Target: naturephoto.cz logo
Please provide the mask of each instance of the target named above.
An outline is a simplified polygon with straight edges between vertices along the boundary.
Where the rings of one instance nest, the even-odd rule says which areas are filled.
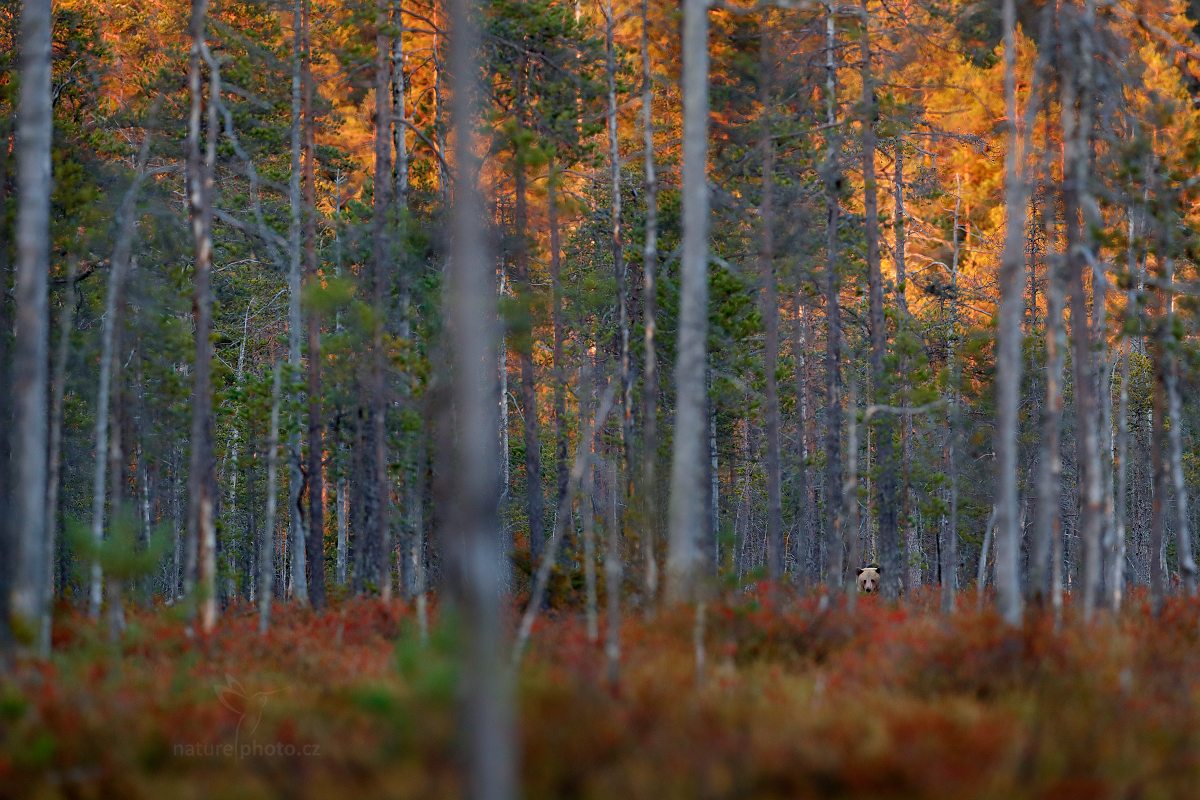
[[[313,757],[321,755],[319,744],[302,744],[278,742],[260,742],[254,736],[261,722],[264,709],[270,697],[282,691],[280,689],[250,693],[232,675],[226,674],[226,684],[213,687],[222,705],[238,718],[233,743],[177,743],[173,745],[173,755],[185,757],[210,757],[233,758],[239,760],[251,757]]]

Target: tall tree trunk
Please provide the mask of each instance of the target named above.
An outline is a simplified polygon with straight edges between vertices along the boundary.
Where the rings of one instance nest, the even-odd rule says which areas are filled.
[[[538,411],[532,350],[533,302],[533,287],[529,271],[526,157],[526,144],[523,137],[526,87],[526,60],[523,56],[519,59],[515,78],[516,104],[515,117],[517,132],[513,139],[514,157],[513,161],[515,201],[514,205],[515,227],[515,264],[522,305],[529,317],[531,332],[529,340],[523,343],[520,351],[522,413],[524,428],[527,499],[530,544],[531,570],[535,572],[544,552],[545,541],[544,498],[541,476],[540,420]]]
[[[68,256],[68,268],[66,282],[63,292],[59,324],[59,339],[53,367],[51,383],[53,390],[49,419],[50,423],[46,512],[46,532],[42,567],[45,573],[38,646],[39,658],[49,659],[51,643],[51,632],[55,569],[55,534],[57,527],[66,370],[71,335],[74,325],[74,313],[72,304],[77,274],[78,256],[71,252]]]
[[[369,441],[367,411],[366,380],[360,375],[359,394],[355,411],[354,443],[352,462],[352,536],[351,541],[353,569],[351,580],[352,589],[356,595],[361,595],[365,590],[369,536],[368,531],[369,514],[367,509],[372,491],[370,486],[368,464],[366,456]]]
[[[1165,385],[1170,423],[1168,434],[1168,453],[1172,487],[1175,496],[1177,560],[1182,587],[1189,597],[1196,596],[1196,565],[1192,553],[1190,532],[1191,522],[1188,512],[1188,499],[1182,460],[1183,453],[1182,436],[1183,420],[1182,405],[1179,389],[1180,365],[1180,344],[1175,335],[1175,319],[1172,289],[1165,289],[1167,312],[1165,323],[1167,338],[1164,355],[1166,360],[1165,375]],[[1168,254],[1163,260],[1166,286],[1172,286],[1174,278],[1174,257],[1170,250],[1173,246],[1172,235],[1168,232],[1166,245]]]
[[[1049,196],[1044,207],[1048,281],[1047,291],[1045,393],[1041,424],[1041,445],[1039,455],[1038,502],[1030,566],[1029,591],[1032,599],[1040,606],[1054,601],[1054,589],[1048,582],[1055,573],[1052,567],[1052,555],[1056,550],[1054,538],[1060,534],[1060,512],[1062,463],[1060,438],[1063,407],[1063,379],[1067,344],[1063,317],[1065,302],[1062,256],[1055,251],[1055,204]]]
[[[586,443],[589,460],[590,489],[581,493],[580,510],[584,542],[585,604],[586,621],[588,641],[594,644],[599,640],[596,562],[595,523],[600,477],[596,458],[601,434],[600,430],[592,430],[591,441]],[[591,418],[593,383],[587,377],[587,371],[595,369],[593,365],[586,365],[581,373],[581,379],[579,403],[581,421]]]
[[[708,304],[708,253],[709,203],[706,181],[708,106],[708,6],[705,0],[684,0],[682,41],[683,161],[682,173],[683,229],[680,310],[678,333],[676,376],[677,403],[668,518],[669,538],[667,600],[678,603],[694,597],[702,558],[699,545],[700,532],[704,530],[706,393],[705,380]]]
[[[428,488],[428,432],[422,432],[418,439],[415,461],[417,465],[415,482],[419,488],[412,499],[413,532],[411,546],[411,557],[413,566],[415,603],[420,641],[423,647],[428,643],[427,575],[426,566],[426,536],[424,506]],[[506,575],[501,574],[501,590],[504,591]]]
[[[768,574],[772,581],[779,581],[783,578],[784,556],[781,485],[780,417],[777,378],[779,339],[779,314],[774,263],[773,228],[774,224],[773,181],[775,154],[771,133],[771,84],[774,66],[771,45],[769,11],[763,11],[760,35],[760,85],[762,112],[760,143],[763,159],[760,215],[762,228],[759,259],[761,279],[763,283],[762,302],[765,321],[766,422],[768,503]]]
[[[375,92],[376,98],[374,232],[373,262],[374,266],[371,416],[373,455],[373,474],[377,496],[374,534],[378,551],[373,573],[382,600],[391,600],[391,549],[389,545],[389,515],[391,483],[388,470],[385,416],[387,404],[386,355],[384,351],[384,336],[390,292],[390,249],[389,214],[391,210],[391,150],[390,43],[385,34],[388,17],[387,0],[376,0],[376,71]]]
[[[1120,610],[1125,588],[1126,532],[1128,503],[1129,361],[1132,340],[1128,332],[1131,324],[1140,324],[1140,316],[1137,312],[1136,282],[1131,279],[1127,293],[1122,329],[1120,361],[1120,384],[1117,416],[1115,505],[1114,514],[1114,540],[1108,582],[1110,607],[1114,614]],[[1139,264],[1135,254],[1135,225],[1132,207],[1127,210],[1128,222],[1128,267],[1130,278],[1139,272]]]
[[[708,467],[707,474],[708,486],[706,524],[704,540],[706,546],[710,546],[713,557],[711,575],[715,576],[719,574],[721,553],[719,539],[720,503],[719,458],[717,443],[716,402],[713,394],[713,378],[711,364],[706,369],[706,383],[708,394],[706,405],[708,441]]]
[[[92,536],[97,545],[103,539],[107,477],[108,431],[111,377],[117,317],[123,304],[124,280],[131,256],[132,242],[137,222],[135,210],[137,196],[145,176],[145,168],[149,158],[151,136],[148,131],[140,147],[136,172],[132,183],[124,196],[118,211],[118,236],[111,259],[105,313],[101,328],[101,351],[95,431],[94,435],[96,458],[93,475]],[[103,575],[97,561],[91,565],[91,583],[89,597],[89,613],[92,619],[98,619],[101,609]],[[189,549],[189,580],[194,581],[195,549]]]
[[[607,680],[610,686],[616,688],[619,679],[620,659],[620,623],[621,619],[620,596],[620,586],[622,577],[621,530],[619,515],[618,472],[615,459],[607,463],[608,516],[606,528],[607,538],[605,554],[606,604],[606,634],[605,647]]]
[[[557,507],[561,505],[567,491],[569,479],[568,455],[569,437],[566,403],[566,383],[564,347],[565,337],[562,300],[563,296],[561,277],[561,245],[558,214],[558,172],[556,164],[552,159],[548,172],[548,211],[550,231],[550,267],[552,290],[553,379],[554,401]]]
[[[13,322],[6,293],[0,293],[0,420],[6,424],[0,424],[0,552],[5,556],[0,562],[0,673],[11,669],[15,653],[15,642],[11,628],[11,588],[15,579],[15,557],[18,553],[17,528],[10,520],[10,511],[14,502],[12,480],[15,471],[11,456],[15,433],[11,425],[14,397],[12,393],[14,375],[10,370],[8,341]],[[0,124],[4,136],[0,141],[0,202],[7,202],[9,191],[9,157],[14,126],[11,116]],[[0,248],[0,279],[6,287],[10,271],[7,245]]]
[[[620,153],[619,148],[615,45],[614,41],[615,23],[612,0],[606,0],[606,50],[608,89],[608,122],[612,212],[611,244],[617,294],[617,307],[622,407],[621,427],[625,466],[624,472],[625,486],[624,495],[630,506],[635,497],[634,483],[637,475],[633,426],[633,373],[631,364],[627,276],[622,237],[621,220],[622,210]],[[642,541],[643,557],[650,557],[652,543]],[[653,602],[648,596],[646,600],[648,607]]]
[[[13,554],[12,613],[33,629],[40,625],[44,602],[44,538],[46,534],[47,454],[48,282],[50,237],[51,153],[53,118],[51,91],[51,0],[28,0],[22,4],[20,39],[21,67],[16,149],[18,203],[15,232],[17,258],[15,346],[11,392],[14,401],[12,455],[12,540]]]
[[[861,45],[863,94],[861,102],[864,116],[862,123],[862,165],[864,185],[866,252],[868,275],[873,403],[887,405],[891,382],[884,370],[884,359],[887,341],[879,247],[877,187],[875,165],[877,110],[871,66],[869,13],[867,0],[863,0],[861,7],[863,22]],[[882,596],[891,602],[898,598],[901,581],[901,565],[896,500],[896,478],[890,415],[882,414],[876,424],[876,461],[879,468],[878,493],[880,554],[882,562]]]
[[[309,518],[306,549],[307,585],[310,603],[317,609],[325,608],[324,530],[323,431],[322,411],[320,315],[316,308],[310,308],[307,317],[308,441],[308,474]],[[320,288],[316,244],[315,123],[313,115],[314,80],[312,75],[311,14],[311,0],[303,0],[303,62],[302,66],[304,138],[303,149],[305,271],[311,292]]]
[[[476,184],[479,167],[472,133],[477,125],[475,54],[479,46],[479,32],[471,18],[472,0],[452,0],[450,6],[453,35],[450,40],[454,82],[452,96],[457,178],[452,219],[449,328],[454,357],[453,404],[458,425],[451,531],[457,531],[459,559],[455,584],[464,621],[463,740],[465,746],[466,796],[475,800],[508,800],[516,796],[516,759],[509,686],[498,656],[501,642],[500,605],[500,576],[495,552],[498,539],[496,421],[494,328],[495,310],[494,268],[486,254],[482,207]]]
[[[1008,215],[1004,248],[999,279],[1001,295],[999,313],[995,385],[997,412],[994,448],[997,468],[996,575],[999,610],[1007,624],[1018,625],[1021,617],[1018,568],[1019,543],[1017,437],[1020,378],[1021,321],[1024,303],[1023,285],[1024,261],[1023,235],[1027,197],[1026,176],[1016,122],[1015,50],[1015,19],[1014,0],[1004,0],[1005,98],[1010,130],[1006,160],[1006,204]]]
[[[290,262],[288,279],[289,301],[289,384],[298,380],[301,368],[302,292],[302,160],[303,0],[293,0],[293,34],[291,120],[291,165],[289,187],[290,228],[289,233]],[[301,497],[304,480],[301,467],[300,410],[298,393],[293,389],[291,403],[296,425],[289,444],[289,513],[290,527],[287,544],[290,549],[292,594],[298,604],[307,605],[308,597],[305,558],[306,541],[301,504]]]
[[[796,365],[795,379],[798,415],[796,443],[797,447],[797,490],[798,502],[796,512],[797,524],[793,552],[795,561],[793,580],[803,589],[811,581],[807,569],[807,559],[810,547],[810,525],[809,502],[811,494],[808,459],[808,431],[809,399],[807,365],[808,322],[799,282],[795,294],[796,311],[795,316],[794,358]]]
[[[860,544],[858,482],[858,429],[857,422],[858,384],[853,369],[849,371],[848,404],[847,459],[847,470],[843,493],[845,505],[840,511],[843,517],[842,527],[846,538],[844,545],[849,560],[841,580],[847,597],[847,607],[853,613],[857,598],[857,565],[860,561]]]
[[[1081,49],[1079,55],[1081,91],[1077,97],[1074,53],[1071,49],[1071,35],[1063,43],[1061,121],[1064,151],[1064,210],[1067,270],[1069,275],[1074,399],[1078,430],[1076,439],[1080,519],[1079,530],[1083,548],[1083,570],[1082,593],[1084,621],[1090,621],[1096,606],[1100,573],[1100,529],[1102,510],[1102,493],[1100,483],[1098,419],[1091,334],[1083,274],[1088,262],[1084,253],[1086,232],[1081,223],[1087,179],[1087,143],[1091,126],[1090,54],[1088,46],[1090,38],[1086,29],[1080,27]],[[1077,117],[1075,106],[1078,98],[1080,106]]]
[[[644,328],[643,411],[642,432],[643,442],[642,465],[643,538],[645,559],[645,587],[648,613],[653,613],[658,592],[658,563],[656,550],[658,542],[658,508],[657,475],[658,444],[657,425],[659,381],[657,354],[657,253],[658,220],[657,180],[654,155],[653,92],[649,30],[649,0],[642,0],[642,90],[645,227],[643,258],[643,288],[642,309]]]
[[[944,615],[954,614],[957,587],[958,569],[957,543],[958,481],[957,449],[959,425],[960,379],[958,368],[958,278],[960,249],[959,236],[961,205],[961,177],[956,173],[956,198],[954,224],[952,235],[952,255],[950,280],[951,313],[948,354],[950,389],[950,406],[947,414],[946,451],[947,471],[949,479],[949,515],[940,545],[941,597],[941,610]],[[902,213],[898,195],[898,224]]]
[[[278,460],[281,382],[281,363],[276,359],[273,371],[272,406],[267,446],[267,489],[265,522],[260,540],[259,563],[259,632],[264,635],[268,632],[270,621],[271,603],[273,599],[275,524],[277,501],[277,464]]]
[[[392,41],[392,99],[395,124],[393,133],[395,153],[395,181],[394,191],[397,207],[401,217],[406,209],[409,177],[409,154],[407,142],[406,73],[405,69],[406,59],[403,37],[403,3],[397,0],[392,10],[394,27],[399,31]]]
[[[132,523],[131,515],[123,511],[126,490],[124,446],[127,425],[126,398],[122,396],[122,369],[121,358],[112,361],[112,401],[111,412],[112,438],[108,449],[110,490],[111,530],[115,531]],[[123,575],[108,575],[105,587],[108,601],[109,642],[117,643],[125,626],[122,603]],[[118,355],[122,350],[123,307],[118,305],[115,316],[117,329],[114,335],[115,349]],[[207,630],[211,629],[202,617],[202,626]]]
[[[196,366],[196,387],[193,399],[193,416],[204,415],[203,444],[207,466],[204,475],[205,488],[199,510],[198,573],[201,630],[207,634],[215,628],[217,606],[216,587],[216,508],[218,485],[213,452],[215,421],[213,408],[211,363],[214,349],[210,340],[213,327],[213,299],[211,283],[212,249],[213,186],[216,158],[216,146],[220,131],[218,120],[218,105],[221,93],[219,62],[208,55],[207,46],[201,41],[202,50],[209,67],[209,87],[207,133],[204,173],[205,179],[204,231],[205,265],[203,281],[197,278],[197,316],[205,318],[203,323],[196,323],[197,347],[196,363],[200,365],[202,349],[204,354],[203,383],[201,368]],[[197,256],[197,276],[201,259]]]
[[[1152,416],[1151,450],[1150,455],[1152,474],[1152,512],[1149,551],[1150,569],[1150,612],[1156,617],[1160,614],[1165,597],[1166,583],[1165,565],[1163,561],[1164,539],[1167,509],[1168,478],[1163,448],[1165,432],[1165,392],[1166,370],[1160,318],[1160,330],[1156,337],[1152,354],[1154,362],[1154,384]],[[1161,304],[1161,294],[1156,302]]]
[[[210,279],[212,251],[212,193],[216,138],[216,101],[219,95],[218,71],[210,64],[209,133],[206,153],[201,154],[200,130],[203,105],[201,60],[205,50],[205,18],[208,0],[193,0],[190,30],[192,41],[190,72],[191,107],[188,142],[188,197],[195,254],[193,312],[196,350],[192,402],[191,460],[189,469],[188,574],[192,596],[200,602],[201,628],[207,632],[216,623],[212,580],[213,546],[215,542],[214,508],[216,484],[212,451],[213,420],[211,364],[212,296]]]
[[[838,233],[839,197],[842,183],[839,160],[840,145],[836,130],[837,81],[835,62],[836,44],[834,5],[830,0],[826,24],[826,101],[827,151],[823,171],[827,223],[826,238],[825,312],[827,325],[825,366],[826,376],[826,526],[827,562],[825,566],[826,584],[837,585],[843,569],[841,520],[842,494],[841,438],[842,423],[840,379],[841,331],[840,308],[840,277],[838,273]]]
[[[895,504],[898,516],[898,525],[905,525],[905,550],[907,557],[907,573],[906,584],[911,591],[920,583],[919,536],[915,521],[916,517],[910,510],[910,480],[915,436],[913,415],[906,415],[900,420],[901,432],[901,476],[898,481],[893,477]],[[904,222],[904,140],[898,135],[895,141],[896,156],[894,180],[895,216],[894,224],[895,238],[894,259],[896,275],[896,298],[900,311],[898,328],[906,325],[910,318],[906,294],[906,234]],[[901,377],[904,404],[908,404],[911,388],[904,361],[895,372]],[[944,549],[939,540],[937,547],[940,554]]]
[[[337,545],[336,579],[339,586],[345,586],[347,582],[348,550],[348,522],[347,507],[348,503],[347,482],[344,477],[339,477],[336,487],[337,517],[338,534]]]

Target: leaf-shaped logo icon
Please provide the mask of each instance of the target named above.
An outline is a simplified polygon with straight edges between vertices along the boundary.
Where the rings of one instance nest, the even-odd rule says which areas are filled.
[[[248,735],[252,735],[260,724],[263,712],[269,697],[281,690],[250,693],[232,675],[225,673],[226,682],[224,686],[214,685],[214,689],[222,705],[239,717],[235,738],[236,743],[239,739],[244,727]]]

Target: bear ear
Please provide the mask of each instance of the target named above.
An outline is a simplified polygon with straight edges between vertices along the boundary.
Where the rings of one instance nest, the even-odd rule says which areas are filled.
[[[881,575],[884,569],[880,566],[876,566],[875,569],[877,573],[877,574]]]
[[[856,575],[861,575],[865,570],[865,568],[860,568],[856,569]]]

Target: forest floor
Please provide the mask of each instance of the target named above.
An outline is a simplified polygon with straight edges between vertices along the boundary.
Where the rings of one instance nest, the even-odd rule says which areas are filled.
[[[525,798],[1061,798],[1179,798],[1200,796],[1200,603],[1173,598],[1156,621],[1148,617],[1144,596],[1134,596],[1119,618],[1105,617],[1085,629],[1069,605],[1061,634],[1044,618],[1007,630],[990,610],[976,614],[972,594],[961,604],[971,607],[946,620],[932,592],[895,609],[863,597],[852,615],[842,608],[820,611],[816,598],[749,596],[710,605],[706,629],[707,668],[697,680],[691,611],[623,620],[621,676],[615,689],[605,679],[602,647],[589,643],[579,614],[559,610],[540,622],[517,684],[522,793]],[[337,599],[323,615],[280,606],[270,635],[260,638],[250,609],[228,613],[210,637],[187,637],[177,612],[166,608],[134,612],[119,651],[108,642],[107,630],[62,607],[56,620],[54,657],[48,665],[22,661],[15,675],[0,683],[0,797],[339,797],[452,798],[460,794],[455,769],[456,682],[453,626],[435,623],[428,647],[420,646],[410,612],[402,603]]]

